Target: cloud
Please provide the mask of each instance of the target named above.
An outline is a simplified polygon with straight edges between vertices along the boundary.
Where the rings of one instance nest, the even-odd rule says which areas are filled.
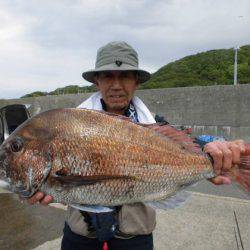
[[[0,3],[0,81],[1,91],[0,98],[13,98],[36,90],[47,91],[70,84],[88,84],[80,77],[83,71],[93,68],[97,49],[106,43],[115,40],[124,40],[131,44],[138,51],[141,67],[153,72],[168,62],[178,59],[184,56],[212,49],[229,48],[238,45],[249,44],[250,38],[249,28],[250,24],[250,4],[248,0],[229,1],[225,0],[161,0],[132,0],[124,1],[120,0],[64,1],[29,1],[7,0]]]

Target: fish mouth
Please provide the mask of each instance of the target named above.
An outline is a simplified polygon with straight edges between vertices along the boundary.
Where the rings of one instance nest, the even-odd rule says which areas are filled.
[[[35,194],[35,192],[37,192],[40,187],[46,180],[47,179],[52,167],[52,165],[50,161],[44,170],[42,178],[41,179],[39,184],[38,185],[34,183],[34,175],[32,167],[31,169],[30,167],[27,174],[28,180],[28,181],[27,185],[23,185],[22,183],[18,183],[20,184],[16,186],[14,192],[18,193],[21,197],[25,198],[29,198]]]
[[[22,195],[22,193],[26,194],[28,193],[24,192],[25,188],[24,187],[20,182],[16,185],[14,183],[13,184],[11,180],[7,175],[7,174],[6,170],[8,166],[6,154],[3,148],[1,146],[0,148],[0,187],[6,190],[13,192],[15,192]]]
[[[29,168],[29,170],[27,174],[28,179],[28,183],[25,185],[21,182],[19,181],[15,187],[13,189],[14,192],[19,194],[21,197],[25,198],[29,198],[35,193],[36,189],[34,189],[33,176],[33,169],[31,168]]]
[[[52,168],[52,164],[51,157],[52,156],[48,155],[48,163],[45,168],[43,172],[40,180],[39,183],[36,183],[35,178],[35,174],[31,166],[28,168],[27,177],[25,183],[19,180],[17,183],[9,178],[8,173],[6,172],[8,165],[6,161],[6,155],[4,151],[0,147],[0,187],[4,187],[3,188],[15,193],[19,194],[21,197],[25,198],[29,198],[34,195],[34,194],[46,180],[47,179]]]
[[[11,178],[7,178],[9,177],[7,172],[8,167],[7,156],[5,151],[4,148],[0,147],[0,187],[1,187],[10,191],[16,193],[25,198],[29,198],[34,193],[33,190],[33,175],[32,170],[30,167],[28,174],[27,172],[28,177],[28,181],[27,185],[25,185],[20,181],[19,180],[17,184],[11,181]]]

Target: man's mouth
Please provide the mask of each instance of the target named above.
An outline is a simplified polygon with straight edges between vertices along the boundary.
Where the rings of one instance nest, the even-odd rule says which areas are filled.
[[[125,95],[120,95],[114,94],[116,95],[109,95],[109,101],[114,103],[118,103],[123,102],[125,101],[126,97]]]
[[[123,95],[111,95],[108,97],[113,98],[121,98],[125,96]]]

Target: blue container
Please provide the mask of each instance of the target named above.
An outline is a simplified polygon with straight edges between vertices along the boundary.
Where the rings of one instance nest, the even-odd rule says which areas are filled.
[[[225,138],[220,136],[206,135],[199,135],[201,136],[197,136],[195,139],[198,144],[203,147],[208,143],[211,142],[218,140],[219,141],[225,141]]]

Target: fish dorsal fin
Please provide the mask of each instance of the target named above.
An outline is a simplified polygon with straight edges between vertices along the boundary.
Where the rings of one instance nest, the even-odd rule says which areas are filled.
[[[194,139],[190,138],[187,134],[186,132],[179,130],[167,124],[165,125],[155,123],[153,124],[139,124],[141,125],[148,128],[153,130],[157,132],[171,140],[176,142],[177,143],[185,149],[192,152],[198,153],[202,153],[202,151],[201,146],[194,142]]]
[[[163,210],[174,209],[181,206],[185,204],[185,203],[189,198],[191,196],[188,192],[184,191],[181,191],[169,198],[168,198],[165,200],[155,201],[147,202],[145,203],[155,209],[161,209]]]
[[[178,130],[170,125],[166,124],[157,123],[147,124],[139,123],[135,123],[128,117],[103,111],[97,111],[99,112],[113,117],[118,119],[127,121],[153,130],[173,141],[177,143],[185,149],[191,152],[198,153],[202,153],[202,150],[200,146],[196,143],[195,143],[193,139],[188,136],[186,132],[179,130]]]

